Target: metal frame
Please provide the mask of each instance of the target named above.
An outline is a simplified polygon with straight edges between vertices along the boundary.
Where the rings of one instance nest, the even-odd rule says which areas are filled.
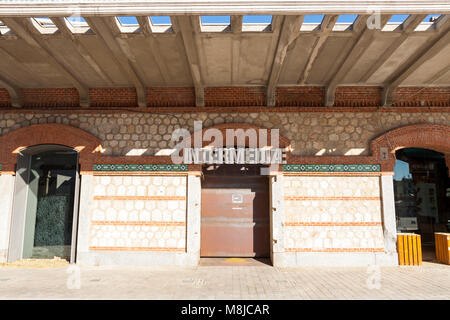
[[[58,150],[68,150],[75,151],[77,155],[73,210],[71,252],[70,263],[74,263],[76,259],[76,251],[78,227],[79,199],[80,192],[79,155],[74,149],[63,145],[47,144],[43,144],[30,147],[20,151],[18,157],[15,182],[12,209],[8,255],[8,262],[22,259],[24,246],[25,232],[25,227],[29,189],[29,183],[31,159],[32,155],[45,151]]]

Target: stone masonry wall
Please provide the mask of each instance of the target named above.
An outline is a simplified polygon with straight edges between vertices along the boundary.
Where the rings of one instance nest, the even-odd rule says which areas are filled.
[[[392,112],[330,112],[272,113],[268,112],[252,113],[171,113],[167,114],[145,113],[79,113],[67,114],[66,113],[0,113],[0,133],[4,134],[13,130],[33,124],[54,123],[66,124],[81,128],[101,139],[106,150],[104,155],[126,155],[131,149],[146,149],[144,155],[156,155],[160,149],[171,149],[174,145],[170,140],[172,131],[177,128],[185,128],[192,132],[194,120],[202,120],[205,127],[223,123],[244,122],[270,128],[279,128],[281,134],[291,139],[294,155],[312,156],[317,155],[369,155],[368,149],[370,140],[387,131],[400,126],[421,123],[450,124],[450,113],[412,112],[408,113]]]

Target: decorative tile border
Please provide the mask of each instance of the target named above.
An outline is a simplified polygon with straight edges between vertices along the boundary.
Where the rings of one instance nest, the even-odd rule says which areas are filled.
[[[185,248],[165,247],[105,247],[95,246],[91,246],[90,245],[89,250],[94,251],[142,251],[169,252],[185,252],[186,250]]]
[[[171,221],[150,221],[146,222],[142,221],[101,221],[95,220],[97,221],[91,221],[92,226],[93,225],[123,225],[144,226],[185,226],[185,222]]]
[[[283,164],[283,172],[380,172],[382,167],[378,164]]]
[[[179,200],[186,200],[186,196],[94,196],[93,199],[96,200],[139,200],[143,201],[150,200],[160,200],[165,201],[174,200],[178,201]]]
[[[93,172],[134,172],[138,171],[143,172],[188,172],[188,165],[182,164],[95,164],[93,168]]]
[[[283,200],[290,201],[315,201],[326,200],[331,201],[336,200],[341,201],[339,200],[348,201],[353,201],[357,200],[364,201],[370,201],[375,200],[377,201],[382,199],[378,196],[374,197],[303,197],[287,196],[283,198],[285,199]]]
[[[288,227],[307,226],[382,226],[381,222],[285,222],[284,226]]]
[[[301,248],[285,248],[285,252],[304,252],[319,253],[324,252],[322,253],[335,252],[376,252],[383,253],[385,249],[381,248],[331,248],[321,249]]]

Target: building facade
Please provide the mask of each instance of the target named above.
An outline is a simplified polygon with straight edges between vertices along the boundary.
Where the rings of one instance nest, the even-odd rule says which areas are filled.
[[[318,8],[289,5],[262,7],[262,3],[231,5],[201,2],[197,10],[182,1],[174,1],[171,8],[156,8],[152,0],[145,3],[121,2],[109,5],[77,3],[78,24],[70,19],[74,9],[67,3],[48,3],[34,8],[14,1],[0,5],[1,36],[0,41],[0,194],[0,261],[59,256],[80,264],[197,265],[202,257],[268,257],[274,266],[330,266],[397,265],[397,233],[403,230],[396,210],[420,226],[410,229],[422,235],[450,231],[448,168],[450,164],[450,6],[443,1],[420,6],[418,0],[397,6],[380,1],[380,12],[368,13],[370,6],[362,1],[360,8],[343,2],[339,13],[329,3]],[[256,138],[259,147],[283,149],[283,162],[268,166],[249,162],[224,164],[192,163],[173,156],[178,143],[173,134],[181,129],[205,148],[213,141],[211,134],[233,132],[237,138],[220,145],[234,149],[250,147],[252,132],[264,132],[269,139]],[[443,168],[433,181],[414,181],[419,171],[411,166],[412,182],[393,185],[400,167],[399,158],[406,162],[421,149],[433,150]],[[229,16],[229,22],[204,23],[201,17],[212,14]],[[245,16],[270,16],[270,22],[246,23]],[[324,14],[320,21],[306,21],[310,14]],[[339,16],[355,15],[353,22],[339,22]],[[152,17],[170,17],[169,23],[156,23]],[[121,16],[136,17],[136,24],[123,22]],[[391,20],[400,13],[406,15],[402,21]],[[408,154],[398,154],[402,150],[413,150]],[[404,191],[413,182],[412,192]]]

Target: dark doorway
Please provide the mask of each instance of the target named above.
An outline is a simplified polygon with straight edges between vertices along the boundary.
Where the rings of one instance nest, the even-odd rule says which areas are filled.
[[[200,256],[205,257],[243,257],[266,258],[270,256],[270,227],[269,206],[270,202],[269,191],[269,178],[260,174],[262,166],[256,165],[208,165],[203,168],[201,218],[201,249]]]
[[[407,232],[421,234],[423,257],[423,261],[431,261],[435,259],[435,249],[434,232],[450,232],[450,181],[444,155],[438,152],[426,149],[414,148],[406,148],[396,151],[396,163],[394,171],[394,186],[397,228],[398,233]]]
[[[16,235],[12,236],[13,248],[19,249],[18,251],[13,249],[16,259],[21,258],[50,259],[57,257],[73,262],[75,258],[75,251],[77,215],[76,204],[78,197],[79,182],[78,167],[78,153],[71,148],[54,145],[41,145],[25,149],[19,156],[17,169],[14,211],[13,216],[13,229],[22,223],[23,236]]]

